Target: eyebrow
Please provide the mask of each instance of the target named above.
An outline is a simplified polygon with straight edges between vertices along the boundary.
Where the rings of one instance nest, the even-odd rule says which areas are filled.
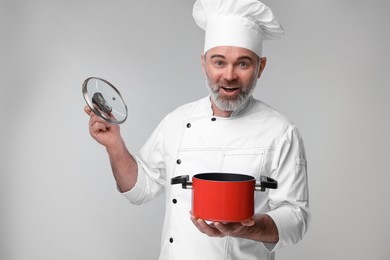
[[[248,60],[252,62],[253,62],[253,59],[249,56],[241,56],[236,60]],[[211,56],[210,59],[219,58],[225,59],[225,56],[220,54],[215,54]]]
[[[225,56],[219,54],[215,54],[211,56],[210,59],[217,58],[223,58],[224,60]]]
[[[240,60],[250,60],[248,61],[253,62],[253,59],[249,56],[241,56],[237,59]]]

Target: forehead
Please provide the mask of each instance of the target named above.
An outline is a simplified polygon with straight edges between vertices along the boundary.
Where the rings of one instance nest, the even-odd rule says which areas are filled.
[[[211,49],[207,51],[206,56],[207,57],[220,56],[218,57],[223,56],[224,58],[229,59],[236,60],[242,57],[249,57],[255,60],[257,59],[257,55],[252,51],[248,49],[239,47],[231,46],[219,46]]]

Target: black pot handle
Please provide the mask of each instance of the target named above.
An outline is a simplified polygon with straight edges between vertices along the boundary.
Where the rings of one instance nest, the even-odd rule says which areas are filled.
[[[265,176],[260,176],[260,183],[256,183],[255,188],[256,191],[265,191],[266,188],[271,189],[277,189],[278,185],[278,182],[275,180],[269,177]]]
[[[180,175],[182,176],[178,176],[171,178],[171,183],[172,185],[177,184],[182,184],[182,188],[185,189],[191,189],[192,187],[192,182],[189,182],[189,175]]]

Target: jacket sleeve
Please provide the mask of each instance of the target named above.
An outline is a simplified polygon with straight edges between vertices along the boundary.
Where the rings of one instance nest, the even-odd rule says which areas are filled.
[[[275,178],[278,182],[278,189],[270,190],[269,195],[269,202],[271,211],[267,213],[274,221],[279,231],[279,242],[272,246],[266,245],[267,249],[271,251],[294,244],[301,240],[307,231],[311,217],[309,207],[309,196],[307,172],[307,165],[305,151],[302,139],[296,127],[291,125],[285,133],[276,149],[271,168],[271,177]]]
[[[122,194],[132,203],[139,205],[147,202],[151,200],[164,192],[166,176],[166,170],[163,154],[163,135],[165,118],[154,131],[135,158],[138,165],[138,175],[136,185],[129,191]]]

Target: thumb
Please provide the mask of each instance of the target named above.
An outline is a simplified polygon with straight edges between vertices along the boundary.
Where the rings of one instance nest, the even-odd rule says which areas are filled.
[[[241,222],[241,225],[246,226],[253,226],[255,223],[254,219],[252,218],[244,220]]]

